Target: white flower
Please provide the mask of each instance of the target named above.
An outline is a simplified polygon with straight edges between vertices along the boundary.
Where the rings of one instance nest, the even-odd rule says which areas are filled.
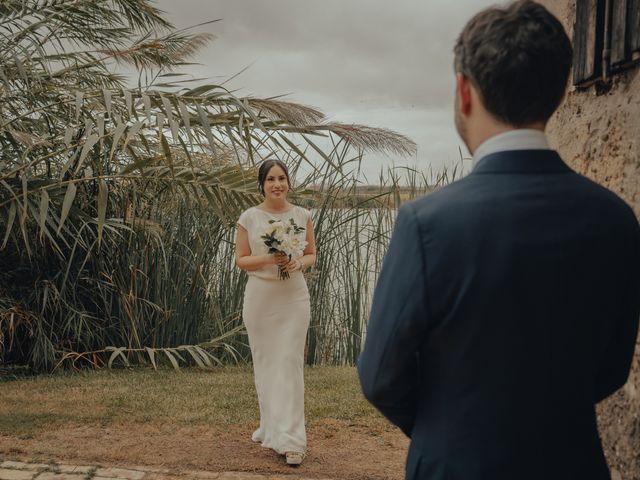
[[[287,231],[287,227],[280,219],[271,223],[270,224],[266,233],[275,237],[278,241],[282,241],[285,237]]]
[[[283,252],[288,255],[292,255],[293,252],[289,238],[284,238],[280,243],[280,244],[278,248]]]
[[[280,242],[282,242],[285,240],[286,236],[286,232],[283,228],[279,228],[275,230],[273,234],[274,238]]]
[[[308,242],[305,240],[303,240],[296,236],[294,236],[291,240],[290,242],[291,246],[294,251],[294,256],[298,257],[303,255],[304,248],[307,246]]]

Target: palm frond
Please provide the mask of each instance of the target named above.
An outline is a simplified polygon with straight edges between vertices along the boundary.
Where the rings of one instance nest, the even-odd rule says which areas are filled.
[[[181,65],[187,60],[192,57],[204,46],[212,41],[216,36],[204,33],[193,35],[171,33],[165,37],[152,39],[145,36],[129,47],[122,49],[105,49],[98,51],[107,57],[114,59],[117,63],[131,65],[139,69],[159,67],[171,69]]]
[[[267,120],[275,122],[285,122],[293,126],[308,126],[322,121],[325,117],[324,113],[313,107],[275,99],[263,99],[249,98],[245,100],[249,107],[253,109],[257,115]]]

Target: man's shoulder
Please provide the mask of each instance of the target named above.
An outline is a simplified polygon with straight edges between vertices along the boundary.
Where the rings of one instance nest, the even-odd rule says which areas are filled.
[[[638,224],[638,218],[632,208],[623,198],[613,191],[583,175],[578,173],[574,177],[576,182],[580,182],[583,189],[589,192],[589,197],[593,205],[597,206],[598,210],[608,215],[613,215],[619,219],[624,218],[634,224]]]
[[[452,208],[458,208],[473,196],[474,186],[477,180],[470,175],[444,186],[440,187],[425,195],[407,202],[401,206],[400,211],[404,210],[420,217],[432,215],[447,211],[451,211]]]
[[[417,217],[428,218],[436,215],[444,215],[449,216],[458,212],[466,212],[471,213],[474,209],[483,208],[488,203],[493,203],[498,196],[504,200],[504,183],[496,184],[495,179],[487,175],[476,175],[472,173],[452,183],[437,189],[419,198],[405,203],[402,208],[412,211]],[[579,173],[571,171],[569,175],[563,175],[564,190],[563,197],[567,195],[574,196],[576,201],[584,201],[589,203],[589,207],[601,212],[605,212],[631,218],[637,223],[637,217],[630,206],[616,193]],[[539,183],[541,195],[548,193],[543,181]],[[513,193],[517,193],[518,185],[513,183],[508,189]],[[510,208],[509,203],[505,202],[503,207]],[[512,177],[510,181],[515,181],[517,177]]]

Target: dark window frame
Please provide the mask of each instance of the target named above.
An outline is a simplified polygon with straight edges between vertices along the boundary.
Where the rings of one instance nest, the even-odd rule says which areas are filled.
[[[611,75],[632,68],[640,62],[640,0],[576,0],[576,18],[574,26],[574,32],[573,85],[579,88],[585,88],[595,83],[600,85],[610,83]]]

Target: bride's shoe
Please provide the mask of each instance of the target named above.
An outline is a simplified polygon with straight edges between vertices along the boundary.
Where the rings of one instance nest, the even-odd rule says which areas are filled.
[[[296,466],[301,464],[305,456],[305,454],[300,452],[289,451],[285,453],[286,461],[287,465]]]
[[[251,437],[252,442],[257,443],[262,443],[264,439],[263,436],[263,435],[260,429],[258,429],[254,431]]]

